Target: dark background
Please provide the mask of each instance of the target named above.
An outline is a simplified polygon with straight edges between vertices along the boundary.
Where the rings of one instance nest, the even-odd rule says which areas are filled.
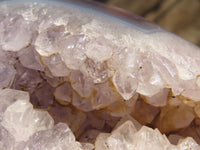
[[[199,46],[200,46],[200,0],[95,0],[93,1],[98,1],[106,4],[122,8],[126,10],[134,13],[144,17],[151,21],[152,21],[164,28],[179,35],[180,36],[190,41]]]

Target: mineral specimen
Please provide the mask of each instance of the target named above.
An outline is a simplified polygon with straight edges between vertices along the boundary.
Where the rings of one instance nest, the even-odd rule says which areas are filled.
[[[0,2],[0,150],[7,150],[112,150],[145,150],[149,149],[160,150],[200,150],[199,144],[195,143],[200,141],[200,54],[200,49],[194,45],[137,16],[132,16],[134,20],[129,20],[115,14],[89,4],[71,1],[67,2],[7,2]]]

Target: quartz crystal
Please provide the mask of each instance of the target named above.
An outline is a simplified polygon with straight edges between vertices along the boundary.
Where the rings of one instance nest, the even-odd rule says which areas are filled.
[[[117,17],[115,13],[97,6],[80,1],[54,2],[38,2],[21,2],[9,2],[5,0],[0,3],[0,150],[131,150],[200,150],[200,108],[200,49],[194,45],[135,15],[129,15],[133,20],[121,15]]]
[[[16,98],[18,97],[13,97],[16,101],[9,105],[3,113],[2,118],[1,125],[5,128],[15,137],[16,141],[24,141],[28,140],[31,135],[36,132],[41,130],[48,129],[52,128],[54,123],[53,124],[53,120],[51,117],[46,111],[38,110],[34,110],[32,105],[29,101],[29,97],[28,99],[23,99],[25,98],[21,92],[20,90],[18,95],[15,96],[22,96],[17,99]],[[2,101],[4,100],[6,104],[7,103],[6,101],[10,99],[6,98],[5,99],[1,99]],[[12,92],[11,90],[10,94],[15,92],[16,91]],[[28,95],[25,93],[23,93],[27,95],[24,96],[27,96]],[[8,97],[10,96],[8,95],[7,95]],[[9,93],[8,91],[7,94]]]

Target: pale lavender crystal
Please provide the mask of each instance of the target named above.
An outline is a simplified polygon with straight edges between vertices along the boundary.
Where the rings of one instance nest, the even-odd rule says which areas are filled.
[[[44,70],[44,66],[41,63],[40,59],[40,55],[36,52],[34,47],[33,46],[29,46],[29,47],[22,50],[18,52],[19,59],[23,66],[28,68],[31,69],[43,71]]]
[[[16,72],[13,66],[12,65],[3,63],[0,61],[0,88],[3,88],[10,87],[14,79]]]
[[[42,82],[37,88],[36,90],[35,88],[35,94],[38,100],[38,104],[41,106],[45,106],[45,107],[49,106],[53,104],[53,96],[52,94],[54,90],[54,88],[49,85],[48,82]]]
[[[117,18],[114,13],[100,12],[101,8],[93,7],[89,4],[87,5],[81,1],[76,3],[73,1],[64,3],[60,2],[41,2],[23,2],[16,3],[0,2],[0,150],[120,150],[196,150],[200,149],[195,140],[200,141],[198,136],[200,109],[200,53],[199,48],[184,40],[134,15],[132,21],[125,18]],[[187,128],[191,129],[193,138],[184,138],[188,133],[181,138],[177,136],[171,142],[177,145],[171,144],[163,132],[168,133],[181,131]],[[152,128],[145,126],[149,124]]]
[[[13,88],[21,90],[29,91],[31,93],[33,92],[37,85],[41,82],[42,82],[42,80],[39,73],[37,71],[30,69],[25,68],[24,66],[18,63],[15,66],[17,73],[15,77],[14,81],[12,85],[12,89]]]

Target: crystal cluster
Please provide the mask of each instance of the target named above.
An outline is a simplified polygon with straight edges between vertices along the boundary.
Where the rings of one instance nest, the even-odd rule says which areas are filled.
[[[0,150],[7,150],[115,150],[145,150],[149,149],[162,150],[200,150],[199,144],[200,138],[200,52],[199,48],[184,40],[156,26],[143,22],[141,26],[123,21],[77,4],[68,3],[64,6],[60,3],[18,3],[1,3],[0,8],[0,134]]]

